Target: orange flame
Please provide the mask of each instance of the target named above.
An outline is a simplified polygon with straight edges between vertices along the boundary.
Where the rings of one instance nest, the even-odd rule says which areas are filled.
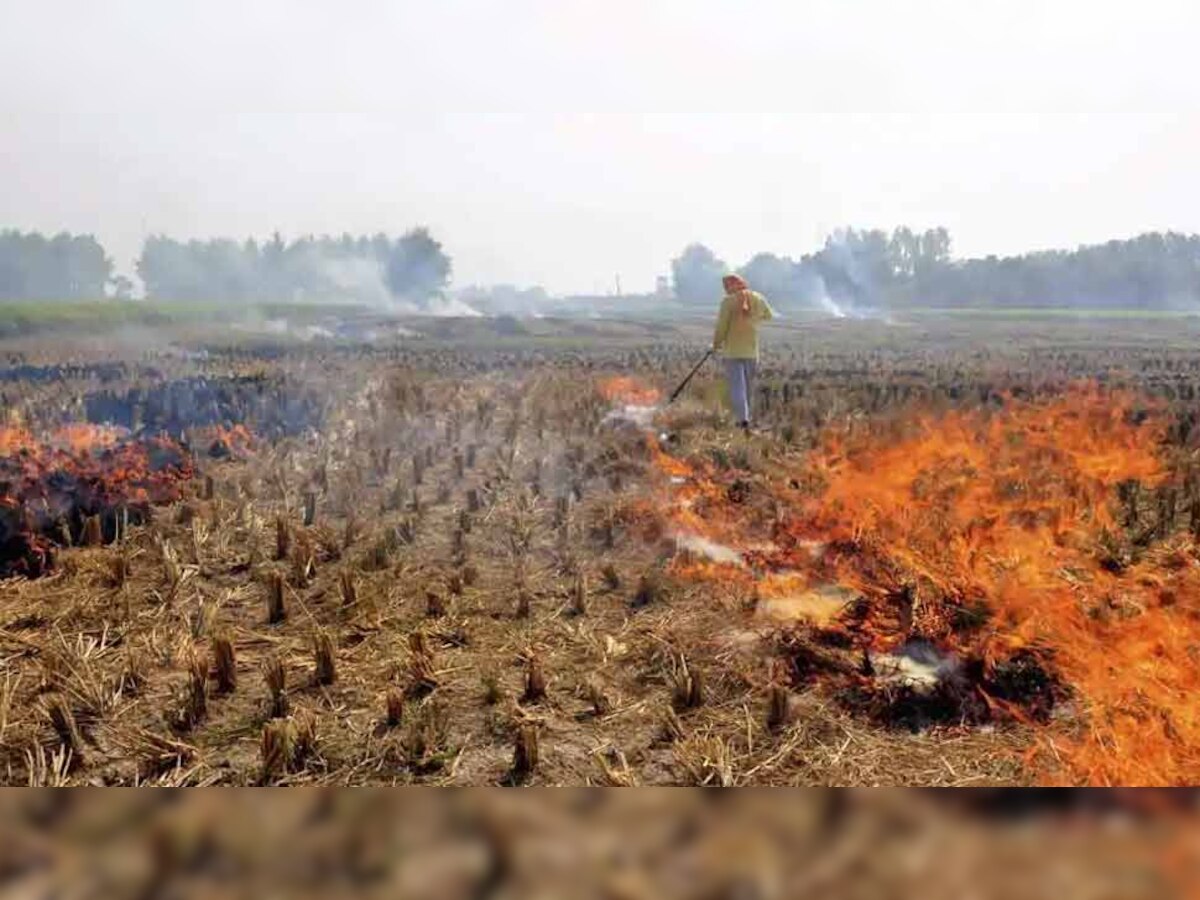
[[[56,430],[46,442],[52,446],[57,446],[75,453],[79,453],[108,448],[115,446],[125,434],[124,430],[114,426],[79,423],[70,423]]]
[[[232,452],[241,454],[250,451],[255,443],[254,434],[243,424],[239,423],[227,428],[220,425],[214,427],[214,443],[222,444],[227,449]]]
[[[9,511],[0,525],[0,578],[13,574],[40,575],[48,568],[50,541],[59,541],[64,526],[79,529],[84,518],[96,515],[110,517],[119,511],[134,524],[145,520],[151,504],[169,503],[181,498],[183,485],[193,474],[191,458],[185,449],[168,439],[154,438],[126,441],[124,429],[73,423],[56,430],[41,441],[22,428],[0,428],[0,505]]]
[[[598,393],[606,400],[610,402],[638,406],[651,406],[657,404],[661,398],[661,391],[634,378],[626,376],[615,376],[601,380],[597,386]]]
[[[945,647],[995,663],[1023,647],[1037,648],[1077,694],[1087,726],[1083,731],[1048,730],[1039,754],[1047,781],[1100,784],[1178,784],[1200,780],[1200,712],[1193,701],[1200,684],[1200,565],[1189,539],[1161,540],[1129,567],[1104,566],[1104,542],[1119,541],[1125,525],[1113,512],[1117,485],[1132,481],[1152,489],[1168,477],[1158,454],[1166,424],[1156,411],[1134,415],[1134,397],[1079,387],[1051,401],[1008,400],[999,411],[955,412],[892,424],[891,430],[860,423],[827,433],[805,467],[787,466],[752,489],[770,497],[774,518],[732,491],[731,476],[658,454],[661,468],[673,481],[670,517],[673,527],[737,548],[748,561],[744,567],[686,560],[677,569],[684,577],[710,577],[719,571],[767,596],[785,585],[833,581],[860,591],[872,606],[872,627],[879,647],[894,646],[915,632]],[[967,634],[955,629],[955,612],[978,603],[991,611],[984,628]],[[885,600],[902,590],[913,596],[912,621],[900,626],[888,618]]]
[[[36,442],[32,434],[25,428],[18,426],[0,426],[0,455],[14,455],[22,450],[36,446]]]

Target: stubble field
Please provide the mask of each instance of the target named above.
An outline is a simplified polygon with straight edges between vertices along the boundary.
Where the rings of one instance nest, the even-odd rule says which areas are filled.
[[[1178,784],[1197,780],[1200,724],[1191,704],[1200,639],[1200,476],[1196,455],[1197,327],[1188,321],[1038,322],[915,319],[906,323],[812,322],[774,328],[756,392],[760,432],[746,438],[729,429],[714,371],[703,373],[676,405],[662,400],[704,349],[704,326],[555,325],[495,334],[486,322],[439,323],[426,334],[365,343],[223,335],[205,327],[165,328],[114,341],[34,337],[4,343],[0,382],[0,770],[7,784],[842,784]]]

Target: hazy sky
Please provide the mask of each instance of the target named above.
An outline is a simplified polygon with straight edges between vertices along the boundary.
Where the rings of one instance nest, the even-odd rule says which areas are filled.
[[[454,257],[456,283],[507,281],[565,291],[608,290],[618,272],[626,288],[648,288],[685,244],[700,239],[734,264],[760,249],[799,256],[835,226],[948,226],[960,256],[1093,242],[1149,229],[1200,231],[1200,78],[1196,66],[1200,3],[1075,0],[831,0],[824,2],[371,0],[204,0],[0,0],[0,227],[94,232],[127,270],[147,231],[190,237],[388,231],[428,224]]]

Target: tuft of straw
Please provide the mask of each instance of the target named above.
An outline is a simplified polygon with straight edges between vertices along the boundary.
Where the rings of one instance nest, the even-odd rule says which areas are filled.
[[[267,576],[266,589],[267,621],[271,624],[281,623],[286,617],[284,598],[284,580],[282,574],[278,572],[272,572]]]
[[[322,686],[334,684],[337,679],[334,642],[328,631],[322,630],[316,633],[313,640],[313,648],[315,664],[314,675],[314,683]]]
[[[213,651],[215,675],[218,692],[223,694],[232,693],[236,688],[237,681],[235,652],[231,640],[226,636],[220,636],[213,639]]]

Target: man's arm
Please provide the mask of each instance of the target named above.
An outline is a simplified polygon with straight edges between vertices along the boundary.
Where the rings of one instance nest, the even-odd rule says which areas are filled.
[[[761,321],[768,321],[774,318],[774,312],[764,296],[757,294],[759,308],[757,318]]]

